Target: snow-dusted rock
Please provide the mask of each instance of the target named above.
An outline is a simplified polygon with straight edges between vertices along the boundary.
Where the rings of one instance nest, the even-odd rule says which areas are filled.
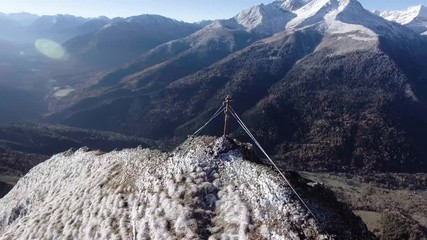
[[[276,1],[281,3],[282,8],[292,11],[294,11],[302,7],[308,3],[312,1],[313,0],[286,0],[282,1]]]
[[[267,167],[244,160],[238,146],[224,139],[202,137],[190,140],[170,154],[146,149],[130,149],[105,153],[83,149],[61,153],[32,169],[26,176],[22,178],[10,193],[0,200],[0,239],[197,239],[326,239],[320,226],[295,197],[293,193],[276,172]],[[321,213],[321,219],[329,214]]]

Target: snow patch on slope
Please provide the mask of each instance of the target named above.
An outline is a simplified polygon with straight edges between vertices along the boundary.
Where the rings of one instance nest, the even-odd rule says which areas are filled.
[[[282,2],[281,5],[283,9],[288,9],[286,10],[294,11],[302,7],[311,1],[313,0],[285,0],[283,1],[276,1],[278,2]]]
[[[216,140],[212,138],[198,138],[190,141],[171,154],[145,149],[130,149],[105,153],[81,149],[75,152],[69,151],[55,156],[32,169],[0,202],[0,231],[1,239],[113,239],[145,239],[149,238],[160,239],[226,239],[271,238],[290,239],[303,235],[308,238],[320,237],[318,226],[292,194],[290,189],[281,182],[278,175],[269,168],[245,161],[240,150],[230,150],[228,141],[222,138]]]

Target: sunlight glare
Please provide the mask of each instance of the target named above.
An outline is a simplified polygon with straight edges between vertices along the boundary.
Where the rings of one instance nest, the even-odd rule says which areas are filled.
[[[47,39],[39,39],[35,41],[35,46],[38,51],[42,54],[50,58],[60,60],[66,60],[67,58],[67,54],[65,49],[59,44],[51,40]]]

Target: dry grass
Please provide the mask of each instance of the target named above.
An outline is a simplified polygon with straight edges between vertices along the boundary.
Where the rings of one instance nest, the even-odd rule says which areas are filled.
[[[0,182],[3,182],[11,185],[15,185],[18,181],[21,178],[17,176],[1,175],[0,176]]]
[[[369,211],[357,210],[353,212],[358,216],[361,217],[364,222],[367,226],[370,231],[377,235],[381,235],[381,213],[377,212]]]

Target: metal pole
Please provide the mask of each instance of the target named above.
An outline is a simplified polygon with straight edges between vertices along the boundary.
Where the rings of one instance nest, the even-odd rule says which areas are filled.
[[[228,95],[225,99],[225,106],[226,106],[224,111],[225,115],[224,126],[224,131],[223,135],[224,137],[228,137],[228,122],[230,111],[229,109],[232,102],[232,99],[230,95]]]

